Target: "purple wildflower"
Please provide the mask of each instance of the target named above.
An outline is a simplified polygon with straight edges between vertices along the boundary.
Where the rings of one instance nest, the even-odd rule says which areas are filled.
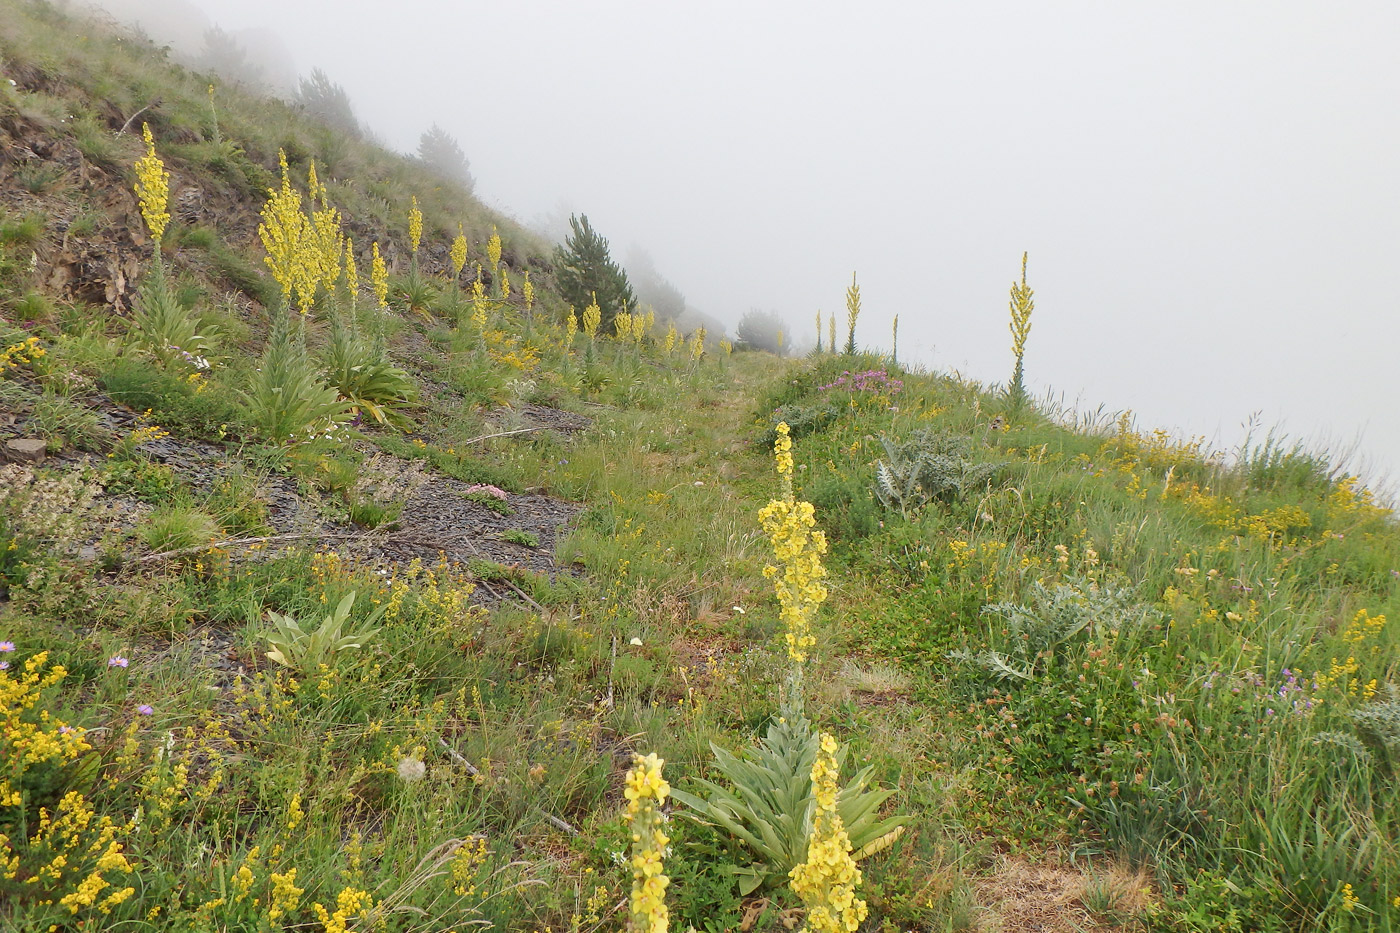
[[[124,668],[128,667],[129,661],[127,658],[118,655],[108,659],[107,664],[108,668],[119,667]]]
[[[6,653],[15,651],[15,644],[10,641],[0,642],[0,653]]]
[[[135,709],[137,713],[143,716],[152,716],[154,711],[150,705],[142,704]]]

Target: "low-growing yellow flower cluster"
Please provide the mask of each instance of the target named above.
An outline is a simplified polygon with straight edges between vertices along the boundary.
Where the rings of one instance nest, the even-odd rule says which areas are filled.
[[[829,733],[822,733],[818,753],[811,772],[816,808],[806,861],[791,870],[791,887],[807,907],[806,930],[812,933],[854,933],[867,915],[867,904],[854,895],[863,877],[852,855],[852,846],[837,809],[838,795],[837,741]]]
[[[168,208],[169,196],[169,174],[165,170],[163,162],[156,153],[153,136],[148,124],[143,124],[143,138],[147,147],[147,154],[134,163],[137,179],[134,189],[139,201],[142,216],[156,244],[156,254],[158,257],[164,231],[170,219]]]
[[[827,575],[821,558],[828,548],[824,533],[815,527],[814,508],[811,503],[794,499],[792,487],[793,463],[788,425],[783,422],[778,425],[775,446],[775,460],[782,488],[782,498],[772,500],[759,513],[760,523],[770,539],[778,565],[765,566],[764,574],[773,581],[785,630],[785,638],[790,658],[799,664],[804,663],[816,640],[812,632],[812,623],[819,607],[828,594],[822,581]]]
[[[56,665],[46,671],[47,653],[42,651],[26,661],[21,672],[12,672],[5,666],[0,666],[0,809],[26,806],[25,795],[21,792],[22,780],[31,770],[50,763],[60,764],[71,761],[90,748],[81,729],[70,727],[45,712],[33,712],[44,690],[61,682],[68,674],[64,667]]]
[[[23,366],[31,366],[46,355],[46,351],[40,344],[39,337],[30,337],[24,340],[0,350],[0,373],[12,368],[17,369]]]
[[[638,933],[667,933],[669,916],[665,901],[665,893],[669,880],[663,870],[663,860],[669,840],[663,829],[666,817],[660,809],[671,789],[661,774],[664,762],[653,753],[646,756],[635,755],[633,767],[627,774],[624,795],[628,802],[625,818],[631,828],[633,884],[629,902],[630,929]]]

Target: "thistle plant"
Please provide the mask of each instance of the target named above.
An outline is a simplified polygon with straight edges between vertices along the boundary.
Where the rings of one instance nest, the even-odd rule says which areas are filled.
[[[1027,284],[1027,275],[1028,253],[1023,253],[1021,277],[1019,284],[1014,283],[1010,291],[1010,312],[1011,318],[1009,329],[1013,339],[1012,346],[1015,362],[1009,393],[1010,400],[1013,407],[1019,409],[1025,403],[1026,395],[1023,378],[1023,358],[1025,346],[1031,327],[1030,318],[1034,308],[1033,291]]]
[[[847,356],[856,354],[855,330],[861,308],[860,288],[856,282],[856,276],[853,271],[852,284],[846,291],[846,301],[848,313],[848,334],[844,352]]]
[[[418,199],[414,195],[411,199],[411,205],[408,216],[408,230],[411,256],[415,259],[420,245],[423,229],[423,215],[418,206]]]
[[[168,210],[169,192],[169,175],[156,152],[152,133],[148,124],[143,124],[143,136],[148,152],[134,164],[137,177],[134,189],[139,201],[141,214],[155,242],[154,255],[158,264],[160,260],[163,234],[170,219]]]
[[[669,919],[664,893],[670,881],[664,873],[663,859],[670,839],[664,832],[666,817],[661,809],[671,789],[661,774],[664,762],[653,753],[646,756],[634,755],[633,768],[627,773],[624,794],[628,802],[625,818],[631,829],[632,845],[631,865],[633,880],[629,903],[629,929],[635,933],[667,933]]]
[[[388,309],[387,299],[389,286],[387,266],[381,255],[378,242],[376,240],[372,245],[371,274],[371,285],[376,297],[377,304],[382,309]]]
[[[837,758],[838,745],[833,735],[821,733],[819,750],[810,772],[816,807],[806,861],[791,870],[790,875],[793,891],[800,897],[807,909],[805,930],[815,933],[854,933],[867,915],[867,904],[854,895],[862,876],[852,855],[853,848],[838,811]]]
[[[465,265],[467,257],[467,241],[461,224],[459,223],[457,236],[453,241],[450,248],[449,256],[454,282],[458,280]]]

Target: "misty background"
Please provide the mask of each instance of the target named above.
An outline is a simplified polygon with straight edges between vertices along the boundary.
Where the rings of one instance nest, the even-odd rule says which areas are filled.
[[[1400,471],[1400,416],[1393,406],[1400,311],[1390,274],[1400,256],[1400,63],[1391,40],[1400,33],[1400,5],[1391,3],[1155,4],[716,2],[684,5],[647,2],[373,3],[351,0],[106,0],[100,5],[189,60],[209,59],[210,27],[245,53],[248,75],[285,98],[316,68],[346,91],[364,128],[391,148],[412,153],[433,124],[460,143],[483,201],[557,237],[571,211],[586,213],[632,273],[666,279],[692,305],[733,327],[750,308],[781,315],[799,349],[814,342],[816,310],[844,317],[844,290],[855,270],[862,288],[861,346],[889,348],[892,317],[900,315],[900,360],[1004,384],[1012,369],[1006,295],[1026,250],[1036,305],[1026,356],[1027,387],[1084,409],[1134,410],[1140,425],[1235,446],[1250,419],[1339,454],[1373,480]]]

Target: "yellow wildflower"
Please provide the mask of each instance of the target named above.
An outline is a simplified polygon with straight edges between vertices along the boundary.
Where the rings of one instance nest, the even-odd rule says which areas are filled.
[[[459,222],[458,236],[453,240],[449,254],[454,281],[459,278],[466,261],[468,248],[462,226]]]
[[[525,270],[522,289],[526,311],[529,312],[533,309],[535,290],[530,278],[530,270]]]
[[[372,287],[378,303],[381,308],[388,308],[387,299],[389,285],[387,267],[381,255],[378,244],[376,240],[372,245],[371,278]]]
[[[423,215],[418,206],[417,198],[413,195],[409,215],[409,224],[408,229],[411,254],[415,255],[419,248],[423,229]]]
[[[142,215],[156,244],[156,254],[159,255],[163,233],[170,219],[168,210],[169,190],[169,174],[165,170],[163,162],[156,153],[152,132],[148,124],[143,124],[143,137],[147,146],[147,154],[135,163],[137,178],[134,190],[138,197]]]
[[[663,829],[666,818],[660,808],[671,789],[662,776],[664,761],[653,753],[646,756],[634,755],[633,766],[627,775],[624,795],[628,802],[625,819],[631,828],[633,841],[631,862],[633,882],[629,905],[631,929],[640,933],[666,933],[670,921],[665,901],[665,891],[670,881],[664,873],[663,860],[669,840]]]
[[[854,933],[868,914],[866,902],[854,896],[863,876],[852,856],[852,846],[837,809],[838,795],[836,754],[839,746],[833,736],[822,732],[819,751],[810,773],[816,807],[806,862],[791,869],[792,888],[807,908],[806,929],[812,933]]]
[[[487,247],[488,259],[494,269],[501,262],[502,248],[502,241],[495,227],[493,225],[493,231],[491,236],[488,241]]]
[[[601,310],[597,302],[596,293],[594,293],[590,304],[585,308],[582,318],[582,329],[589,338],[593,339],[601,322]]]

